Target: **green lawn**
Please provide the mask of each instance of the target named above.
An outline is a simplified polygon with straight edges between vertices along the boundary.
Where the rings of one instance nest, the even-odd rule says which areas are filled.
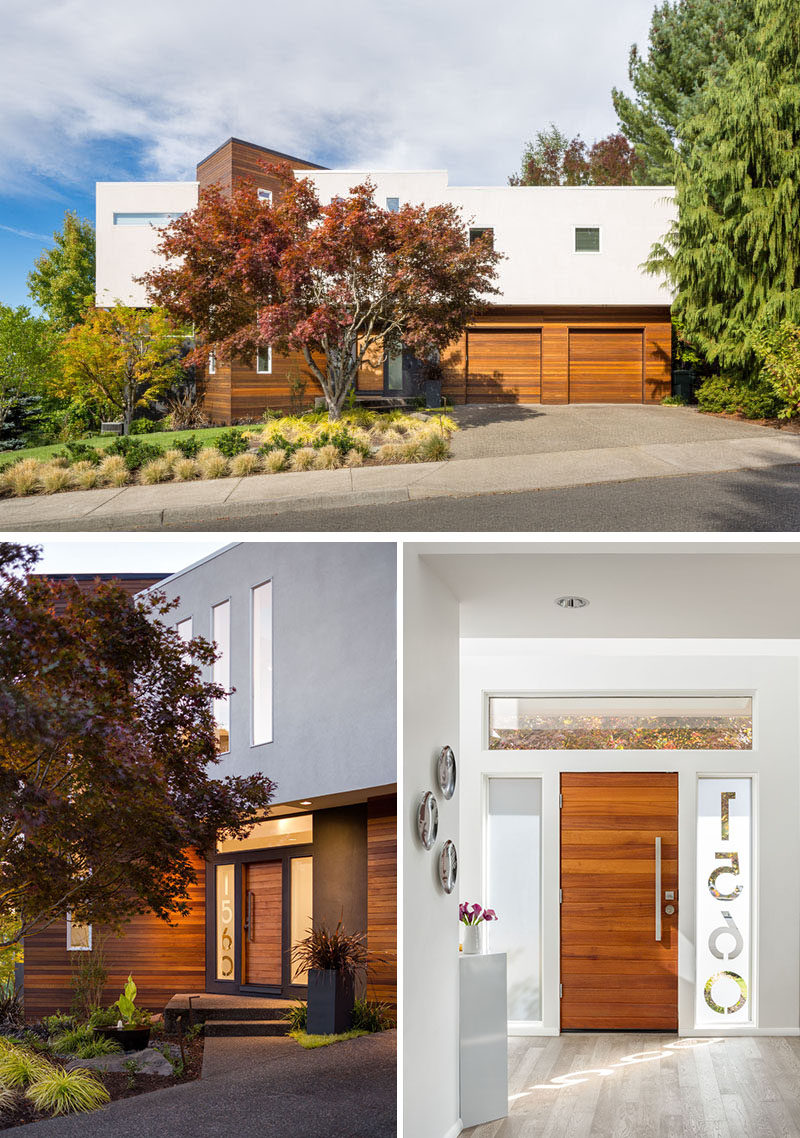
[[[172,446],[176,440],[183,439],[195,435],[205,444],[213,444],[220,434],[232,428],[223,426],[179,431],[168,431],[136,436],[146,442],[158,445],[165,450]],[[0,467],[20,458],[29,458],[46,459],[65,451],[64,442],[50,445],[28,448],[0,453]],[[115,435],[90,436],[79,441],[97,448],[104,448],[114,441]],[[252,429],[256,429],[258,425],[254,424]]]

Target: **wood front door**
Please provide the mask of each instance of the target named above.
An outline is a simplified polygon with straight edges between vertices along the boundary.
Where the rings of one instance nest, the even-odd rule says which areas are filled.
[[[281,860],[244,864],[243,872],[243,984],[280,987],[283,979],[283,864]]]
[[[678,777],[676,773],[566,773],[561,776],[562,805],[561,812],[561,1030],[677,1030],[678,922],[677,912],[678,830]]]
[[[569,403],[642,403],[644,398],[644,351],[642,330],[581,329],[569,331]]]

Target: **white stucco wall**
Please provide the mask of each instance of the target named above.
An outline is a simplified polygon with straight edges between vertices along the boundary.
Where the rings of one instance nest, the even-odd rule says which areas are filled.
[[[152,250],[158,239],[158,232],[150,225],[114,225],[114,213],[181,213],[195,208],[198,198],[198,182],[99,182],[96,187],[96,304],[102,307],[113,305],[116,301],[135,307],[145,307],[147,303],[145,289],[134,280],[157,266],[160,260]]]

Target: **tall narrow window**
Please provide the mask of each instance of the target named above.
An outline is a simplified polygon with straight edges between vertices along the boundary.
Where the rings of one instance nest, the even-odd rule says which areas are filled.
[[[403,356],[402,351],[388,356],[387,369],[388,391],[402,391],[403,387]]]
[[[307,935],[312,926],[313,908],[313,861],[311,856],[290,858],[291,871],[290,880],[291,895],[290,908],[291,944],[293,948]],[[308,980],[308,972],[299,969],[293,962],[291,984],[305,985]]]
[[[234,878],[235,870],[233,865],[216,865],[216,980],[234,980]]]
[[[230,688],[230,601],[225,601],[212,608],[212,635],[217,649],[218,657],[213,666],[213,681],[223,687],[227,692]],[[216,725],[217,747],[220,754],[230,751],[230,698],[224,699],[215,699],[213,708]]]
[[[752,1022],[751,960],[752,868],[752,780],[748,777],[700,777],[698,783],[697,878],[697,931],[696,1026],[716,1028]]]
[[[489,951],[507,953],[508,1021],[524,1022],[541,1021],[541,783],[539,778],[489,778],[487,851],[488,855],[487,892],[484,904],[498,913],[498,921],[485,923]]]
[[[273,737],[272,618],[272,583],[268,581],[252,589],[252,634],[251,657],[252,688],[251,701],[252,713],[251,722],[252,744],[257,745],[271,742]]]
[[[262,374],[270,374],[272,370],[272,359],[271,346],[267,345],[258,349],[257,354],[257,373]]]
[[[208,362],[208,371],[209,375],[215,374],[217,369],[217,364],[216,355],[213,351],[209,353]]]
[[[179,637],[185,642],[192,640],[193,630],[193,625],[192,618],[188,617],[181,621],[177,622],[175,627]]]

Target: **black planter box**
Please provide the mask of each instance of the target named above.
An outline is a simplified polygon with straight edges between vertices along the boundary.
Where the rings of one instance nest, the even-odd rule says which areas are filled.
[[[352,978],[346,974],[338,971],[311,969],[308,974],[307,1033],[312,1035],[339,1034],[350,1030],[352,1013],[355,997]]]
[[[125,1052],[142,1050],[148,1045],[151,1031],[150,1026],[119,1029],[115,1027],[99,1027],[94,1029],[95,1034],[112,1039],[120,1045]]]
[[[424,380],[423,387],[426,408],[431,409],[440,408],[442,400],[441,390],[442,384],[440,379]]]

